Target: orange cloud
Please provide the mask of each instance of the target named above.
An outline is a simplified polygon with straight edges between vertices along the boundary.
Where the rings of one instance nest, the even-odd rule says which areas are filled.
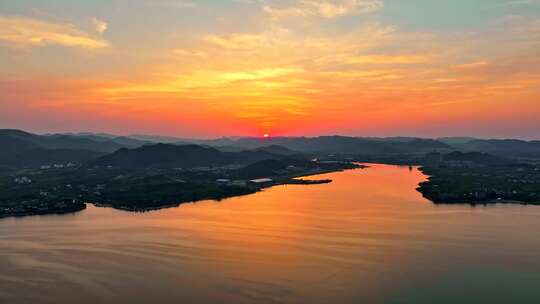
[[[478,62],[474,62],[462,64],[456,66],[456,69],[464,69],[462,70],[476,69],[486,67],[490,64],[486,61],[476,61]]]
[[[113,120],[144,121],[145,125],[166,126],[174,130],[175,123],[188,122],[190,126],[207,126],[209,132],[255,134],[269,133],[276,134],[300,134],[309,130],[312,134],[329,130],[355,132],[359,130],[379,132],[385,128],[400,131],[401,127],[432,126],[439,121],[480,118],[540,114],[538,99],[540,95],[540,63],[538,55],[538,21],[513,18],[501,26],[490,28],[490,39],[481,39],[486,33],[454,33],[404,30],[392,24],[359,20],[348,28],[328,27],[328,19],[376,8],[378,1],[296,1],[291,7],[272,7],[275,19],[269,18],[267,9],[254,26],[245,26],[250,20],[243,20],[241,29],[229,25],[219,29],[192,30],[155,34],[168,42],[162,44],[140,43],[138,39],[127,47],[120,39],[114,50],[94,56],[96,65],[86,66],[77,71],[71,65],[81,63],[80,57],[72,57],[57,74],[49,65],[40,65],[43,56],[14,56],[0,59],[0,64],[13,60],[10,73],[20,78],[32,78],[32,69],[45,75],[18,87],[16,91],[4,95],[5,102],[23,101],[45,109],[47,105],[57,108],[67,108],[83,117],[90,110]],[[53,24],[26,18],[7,21],[1,18],[0,40],[24,46],[34,46],[50,44],[89,49],[100,49],[110,44],[99,36],[95,37],[67,24]],[[64,77],[67,73],[75,79],[89,80],[83,85],[72,88],[67,82],[51,86],[49,78]],[[282,23],[278,18],[299,17]],[[309,22],[303,22],[302,17],[309,17]],[[33,88],[29,83],[42,84]],[[103,25],[97,32],[107,30]],[[183,37],[175,40],[168,37]]]
[[[77,29],[74,25],[68,24],[52,23],[29,18],[16,16],[12,17],[6,17],[0,16],[0,41],[4,41],[22,47],[30,46],[59,45],[61,46],[88,49],[100,49],[108,47],[109,43],[102,39],[92,36]]]

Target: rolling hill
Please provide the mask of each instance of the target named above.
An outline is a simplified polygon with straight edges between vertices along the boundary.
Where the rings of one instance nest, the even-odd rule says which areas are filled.
[[[162,144],[148,145],[134,149],[128,149],[124,148],[110,154],[106,155],[86,164],[87,167],[97,166],[102,167],[111,166],[117,168],[133,169],[156,168],[183,168],[185,169],[198,167],[221,166],[231,164],[248,164],[263,160],[272,159],[280,159],[281,156],[262,151],[222,152],[214,148],[195,145],[180,145]]]

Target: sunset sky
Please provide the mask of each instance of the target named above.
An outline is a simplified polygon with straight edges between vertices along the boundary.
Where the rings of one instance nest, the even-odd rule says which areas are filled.
[[[400,135],[430,137],[449,136],[509,137],[540,139],[540,0],[246,0],[0,0],[0,128],[19,128],[34,132],[90,131],[123,134],[138,133],[196,137],[214,137],[228,135],[263,136],[289,136],[331,134],[363,136],[389,136]]]

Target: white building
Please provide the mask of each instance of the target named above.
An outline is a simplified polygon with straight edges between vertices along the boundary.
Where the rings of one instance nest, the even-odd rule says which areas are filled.
[[[32,182],[32,180],[25,176],[22,177],[13,179],[15,180],[13,181],[18,184],[31,184]]]
[[[273,181],[271,178],[261,178],[257,179],[253,179],[249,181],[249,182],[257,184],[269,183]]]

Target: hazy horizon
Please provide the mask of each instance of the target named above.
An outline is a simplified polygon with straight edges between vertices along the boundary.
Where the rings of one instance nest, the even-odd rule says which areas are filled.
[[[435,136],[423,136],[394,134],[384,135],[356,134],[339,134],[335,133],[319,134],[304,134],[282,135],[264,134],[256,135],[227,134],[203,136],[196,136],[168,134],[159,134],[139,132],[127,132],[121,133],[93,131],[84,130],[80,131],[34,131],[26,129],[22,129],[7,127],[0,127],[0,130],[18,130],[30,133],[41,135],[68,134],[77,135],[93,134],[91,135],[109,135],[122,137],[139,136],[160,137],[164,137],[180,139],[205,140],[228,138],[264,138],[264,135],[269,135],[268,138],[291,138],[306,137],[308,138],[324,136],[339,136],[365,138],[415,138],[432,139],[455,138],[470,138],[486,140],[493,139],[501,140],[508,139],[512,139],[530,141],[540,140],[540,137],[493,137],[485,136],[463,135]]]

